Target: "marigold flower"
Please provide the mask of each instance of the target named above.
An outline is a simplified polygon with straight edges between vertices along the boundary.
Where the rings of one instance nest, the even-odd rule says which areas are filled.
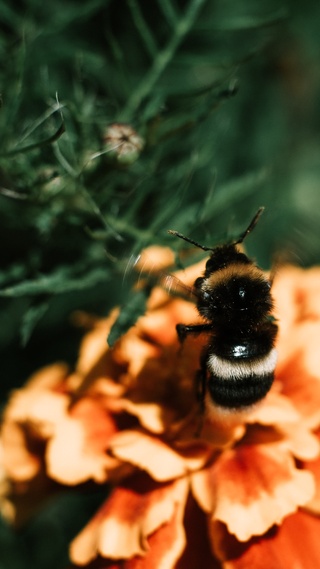
[[[277,345],[279,356],[274,385],[264,400],[249,411],[227,416],[207,414],[199,416],[194,377],[198,367],[202,338],[188,340],[180,350],[175,331],[176,323],[195,321],[195,307],[188,301],[170,297],[160,288],[155,289],[150,299],[148,313],[110,349],[105,339],[118,311],[113,311],[108,319],[95,321],[83,341],[75,370],[71,374],[62,363],[50,366],[37,373],[23,388],[14,392],[3,414],[1,442],[2,480],[2,510],[7,517],[20,524],[28,514],[37,488],[39,499],[63,486],[76,486],[90,480],[98,484],[112,484],[111,495],[70,545],[70,558],[75,565],[89,568],[136,569],[150,568],[177,569],[209,568],[236,569],[270,567],[285,569],[292,566],[303,569],[314,568],[319,557],[317,534],[320,528],[320,469],[319,446],[320,408],[320,356],[317,348],[320,326],[320,269],[303,270],[285,266],[278,274],[273,288],[280,329]],[[183,281],[191,283],[202,270],[198,264],[184,272]],[[304,531],[304,545],[299,538]]]

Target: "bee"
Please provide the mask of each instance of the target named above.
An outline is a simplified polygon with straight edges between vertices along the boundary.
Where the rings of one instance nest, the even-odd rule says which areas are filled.
[[[272,386],[277,357],[276,351],[274,346],[277,332],[277,327],[272,316],[273,302],[271,294],[271,282],[262,270],[245,254],[240,250],[239,246],[256,225],[264,209],[262,206],[257,212],[247,228],[236,241],[211,248],[204,246],[173,230],[168,232],[205,251],[210,251],[210,256],[206,263],[204,274],[195,280],[193,287],[198,313],[204,319],[202,324],[180,324],[176,326],[178,337],[181,343],[189,336],[203,333],[207,335],[207,341],[200,359],[200,369],[197,376],[200,404],[203,412],[207,395],[215,407],[225,411],[241,411],[250,407],[264,398]]]

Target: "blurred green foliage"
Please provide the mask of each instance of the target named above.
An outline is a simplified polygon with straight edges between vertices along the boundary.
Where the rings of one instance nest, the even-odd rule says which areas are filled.
[[[246,246],[263,267],[268,267],[279,253],[304,266],[320,262],[318,229],[320,221],[319,60],[320,45],[318,28],[320,5],[316,2],[261,0],[153,0],[98,0],[42,2],[35,0],[0,1],[0,75],[1,81],[0,136],[0,227],[1,249],[0,286],[0,343],[2,370],[1,393],[4,402],[9,390],[23,383],[31,372],[42,365],[60,359],[73,363],[82,333],[69,322],[72,311],[82,309],[104,316],[116,303],[123,306],[122,318],[113,332],[113,340],[143,310],[146,295],[131,293],[133,276],[128,270],[129,260],[150,244],[163,244],[178,249],[185,245],[166,234],[171,227],[211,246],[240,233],[260,205],[266,205],[266,212]],[[144,140],[144,147],[122,160],[116,155],[126,141],[115,142],[113,154],[106,136],[109,124],[126,123]],[[4,526],[0,538],[8,552],[7,561],[0,560],[0,569],[30,567],[24,555],[19,557],[12,532]],[[67,545],[62,543],[60,561],[31,560],[33,569],[63,568]],[[35,543],[41,543],[39,528],[29,530]]]

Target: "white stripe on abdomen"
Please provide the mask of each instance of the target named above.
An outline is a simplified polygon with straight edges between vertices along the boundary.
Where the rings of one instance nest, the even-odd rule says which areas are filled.
[[[226,380],[231,378],[240,379],[249,376],[260,376],[269,374],[273,372],[275,368],[277,359],[277,353],[274,347],[267,355],[260,358],[247,361],[242,361],[240,362],[235,359],[234,360],[224,359],[214,354],[210,355],[207,364],[209,371],[214,375]]]

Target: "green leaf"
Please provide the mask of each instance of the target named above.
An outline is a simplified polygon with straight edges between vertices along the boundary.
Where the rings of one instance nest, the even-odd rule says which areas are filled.
[[[113,325],[108,336],[107,341],[110,347],[112,347],[120,336],[127,332],[128,329],[134,325],[139,317],[145,313],[146,309],[146,304],[149,294],[149,288],[144,288],[138,291],[132,291],[130,294],[127,302],[121,309],[120,313],[116,321]]]
[[[23,316],[21,328],[20,332],[21,340],[22,345],[25,346],[29,340],[32,334],[34,329],[45,313],[49,307],[49,301],[44,301],[38,304],[30,306]]]
[[[92,269],[88,274],[74,276],[66,274],[66,270],[64,267],[49,275],[41,275],[38,279],[28,280],[0,290],[0,296],[7,297],[17,297],[30,295],[49,294],[58,294],[78,290],[82,290],[93,286],[100,282],[106,281],[107,282],[109,274],[107,269],[101,268]]]

